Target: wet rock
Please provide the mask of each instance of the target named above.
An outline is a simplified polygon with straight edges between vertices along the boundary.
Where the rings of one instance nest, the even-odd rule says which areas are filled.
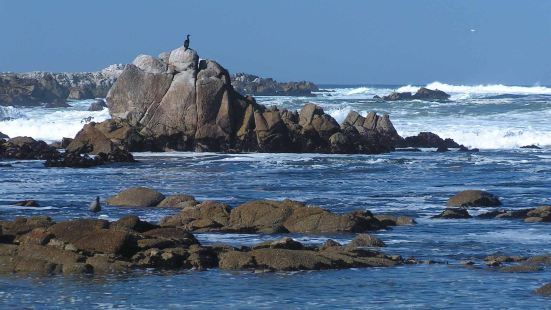
[[[59,152],[53,147],[42,141],[37,141],[30,137],[17,137],[10,139],[6,143],[4,140],[0,140],[0,158],[30,160],[37,159],[39,160],[54,159],[60,156]]]
[[[22,200],[24,201],[19,201],[13,204],[15,206],[33,207],[40,207],[39,203],[37,201],[33,200]]]
[[[540,149],[542,148],[536,145],[532,144],[533,145],[527,145],[519,147],[522,149]]]
[[[229,230],[248,232],[257,232],[270,231],[275,228],[282,227],[289,232],[302,233],[337,232],[362,232],[367,230],[378,229],[383,225],[368,212],[353,212],[341,215],[334,214],[328,211],[318,207],[308,207],[300,202],[288,200],[280,201],[261,200],[244,203],[231,211],[229,224]]]
[[[10,242],[16,237],[27,233],[31,231],[36,228],[46,228],[54,224],[50,217],[42,216],[36,216],[34,217],[25,218],[23,217],[16,217],[14,221],[0,221],[0,225],[2,228],[2,234],[1,239]]]
[[[380,239],[376,237],[372,236],[368,234],[359,234],[347,245],[350,247],[384,247],[385,243]]]
[[[132,215],[127,215],[110,224],[110,229],[130,230],[142,233],[154,229],[159,228],[159,226],[150,223],[145,221],[140,220],[138,216]]]
[[[521,256],[515,256],[497,255],[491,255],[484,258],[485,261],[493,261],[501,263],[521,262],[526,260],[526,258]]]
[[[91,103],[88,109],[88,111],[101,111],[106,108],[107,108],[107,106],[104,100],[100,99],[97,99],[97,100]]]
[[[537,295],[546,296],[551,296],[551,283],[548,283],[536,289],[535,292]]]
[[[172,240],[177,242],[178,246],[184,246],[188,247],[192,245],[198,245],[199,243],[197,239],[189,232],[179,228],[161,227],[144,232],[143,235],[147,237],[155,237],[153,238]]]
[[[29,232],[17,238],[17,241],[21,244],[47,245],[46,244],[55,236],[49,232],[48,232],[46,228],[35,228]]]
[[[551,206],[542,206],[527,212],[526,217],[524,220],[526,222],[551,222]]]
[[[112,254],[129,257],[135,253],[138,249],[135,237],[131,234],[125,231],[106,229],[99,229],[95,231],[87,234],[72,243],[78,249],[96,253]]]
[[[377,214],[373,216],[383,224],[383,225],[388,226],[395,226],[412,225],[416,224],[416,222],[413,218],[406,216],[398,216],[387,214]]]
[[[223,269],[243,270],[244,269],[278,271],[311,270],[336,269],[358,267],[381,267],[398,265],[403,263],[402,259],[398,257],[391,257],[375,252],[358,249],[349,249],[345,247],[335,246],[314,250],[296,250],[272,248],[261,248],[248,251],[231,251],[220,254],[219,267]]]
[[[152,207],[156,206],[160,203],[165,199],[164,195],[154,190],[144,187],[135,187],[124,190],[120,192],[116,195],[108,198],[106,201],[107,204],[112,206],[127,207]]]
[[[304,249],[304,247],[300,242],[296,241],[291,238],[287,237],[277,240],[272,240],[263,242],[253,246],[253,250],[265,248],[279,249],[300,250]]]
[[[526,259],[526,262],[532,264],[538,264],[547,265],[551,265],[551,255],[536,255],[538,256],[533,256]]]
[[[187,207],[191,207],[195,205],[199,204],[199,202],[197,202],[193,196],[187,195],[173,195],[167,197],[159,203],[157,207],[162,208],[180,208],[182,209]]]
[[[470,218],[472,217],[465,208],[447,208],[441,213],[432,217],[432,218],[441,219],[465,219]]]
[[[56,238],[64,241],[69,243],[73,243],[86,236],[92,234],[101,229],[105,229],[109,228],[109,222],[105,220],[91,219],[77,219],[79,220],[67,221],[58,223],[53,225],[48,228],[48,232],[52,233]]]
[[[433,133],[429,132],[420,132],[417,136],[413,136],[407,137],[398,143],[399,147],[424,148],[439,148],[443,149],[454,148],[458,148],[461,146],[452,139],[443,139],[437,135]]]
[[[460,192],[449,199],[446,206],[455,207],[495,207],[501,205],[501,203],[498,198],[498,197],[488,192],[479,190],[467,190]]]
[[[221,229],[229,224],[230,214],[230,209],[227,205],[213,201],[206,201],[200,204],[186,207],[178,214],[164,218],[161,222],[161,226],[176,226],[193,231],[215,231]]]
[[[542,267],[533,265],[515,265],[513,266],[508,266],[499,268],[498,271],[502,272],[511,273],[529,273],[542,271],[543,269]]]
[[[444,92],[437,89],[433,90],[423,87],[416,92],[413,96],[414,99],[424,100],[435,101],[447,101],[450,97],[450,95]]]
[[[390,94],[382,97],[383,100],[388,101],[394,101],[409,100],[413,99],[411,92],[394,92]]]

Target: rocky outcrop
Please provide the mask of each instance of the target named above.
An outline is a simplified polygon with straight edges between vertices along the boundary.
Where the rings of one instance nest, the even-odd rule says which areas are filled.
[[[0,73],[0,106],[37,106],[44,103],[55,104],[62,104],[68,99],[82,99],[101,98],[105,97],[107,93],[125,66],[120,65],[114,65],[97,72],[71,73],[34,72],[26,73]]]
[[[386,101],[392,101],[413,100],[439,101],[447,101],[450,97],[450,95],[444,92],[437,89],[435,90],[431,90],[422,86],[414,95],[410,92],[394,92],[386,96],[383,96],[382,99]]]
[[[371,113],[366,117],[356,116],[353,124],[340,125],[319,107],[307,104],[300,112],[268,108],[256,103],[253,97],[244,97],[234,90],[227,70],[213,60],[201,60],[194,50],[181,47],[163,55],[159,58],[145,55],[138,56],[132,64],[127,66],[109,92],[107,100],[111,115],[116,122],[124,122],[139,134],[142,143],[121,141],[122,148],[134,151],[146,150],[243,151],[269,152],[378,153],[391,151],[399,137],[387,116],[381,116]],[[98,148],[110,146],[105,139],[100,139]],[[365,119],[370,120],[364,123],[360,121]],[[90,129],[85,127],[81,133]]]
[[[477,217],[485,219],[521,219],[528,223],[551,222],[551,206],[541,206],[536,208],[521,209],[517,210],[496,210],[481,214]]]
[[[447,206],[452,207],[496,207],[502,204],[501,203],[498,197],[488,192],[479,190],[466,190],[456,194],[447,201]]]
[[[308,246],[290,238],[263,242],[252,247],[235,248],[227,245],[202,246],[190,232],[180,228],[170,227],[161,227],[145,222],[134,216],[126,216],[115,222],[95,219],[80,219],[56,223],[47,217],[18,218],[14,221],[0,221],[0,274],[20,273],[41,275],[60,274],[120,273],[129,272],[133,269],[196,269],[201,270],[217,267],[224,269],[238,270],[286,271],[335,269],[365,267],[388,267],[416,262],[410,259],[405,260],[398,256],[386,255],[364,247],[381,245],[382,241],[362,235],[345,247],[329,239],[321,246]]]
[[[8,140],[9,138],[9,136],[0,132],[0,140]]]
[[[306,81],[281,83],[269,78],[263,78],[250,74],[242,73],[238,73],[231,76],[231,83],[235,90],[243,95],[262,96],[316,96],[312,93],[320,90],[314,83]]]
[[[180,227],[187,230],[194,231],[264,233],[294,233],[361,232],[380,229],[390,226],[397,225],[397,221],[391,219],[380,221],[368,211],[358,211],[342,214],[336,214],[321,208],[312,206],[307,206],[303,203],[290,200],[277,201],[265,200],[258,200],[245,203],[233,209],[224,204],[212,201],[206,201],[200,204],[184,208],[180,213],[164,218],[161,222],[161,226],[169,226]],[[404,216],[402,222],[415,223],[412,219],[406,221]]]
[[[239,270],[286,271],[338,269],[362,267],[387,267],[401,265],[407,263],[399,256],[389,256],[373,251],[353,246],[341,246],[337,244],[331,244],[330,246],[314,247],[306,247],[299,243],[291,239],[274,241],[267,245],[263,244],[255,246],[251,249],[234,249],[226,251],[220,254],[219,259],[219,265],[220,269]]]
[[[0,139],[0,159],[4,158],[9,159],[31,160],[33,159],[46,160],[59,158],[60,154],[55,148],[50,146],[43,141],[37,141],[30,137],[14,137],[14,138],[7,140]]]

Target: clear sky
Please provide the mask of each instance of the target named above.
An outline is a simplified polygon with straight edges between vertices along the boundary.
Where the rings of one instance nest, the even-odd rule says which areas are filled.
[[[214,59],[233,72],[242,71],[283,80],[310,80],[320,83],[355,84],[422,84],[434,81],[458,84],[497,83],[531,85],[536,84],[551,85],[551,0],[510,1],[506,0],[382,0],[378,1],[358,0],[245,0],[193,1],[99,0],[87,1],[65,0],[0,0],[0,71],[93,71],[114,63],[129,63],[140,53],[156,55],[181,45],[186,33],[191,33],[191,47],[197,50],[202,58]]]

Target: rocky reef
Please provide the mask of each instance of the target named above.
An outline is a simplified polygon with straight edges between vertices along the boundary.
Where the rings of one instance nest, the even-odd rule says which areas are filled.
[[[318,86],[313,83],[308,81],[290,82],[278,82],[271,78],[263,78],[255,75],[243,73],[237,73],[231,76],[231,83],[235,90],[243,95],[260,96],[315,96],[312,92],[320,91],[319,90]]]
[[[27,217],[19,217],[12,221],[0,221],[0,274],[14,273],[43,275],[60,274],[125,273],[137,269],[153,268],[158,269],[191,269],[202,270],[210,268],[218,268],[234,270],[286,271],[307,270],[337,269],[359,267],[387,267],[416,262],[412,259],[406,260],[397,255],[386,255],[370,248],[380,246],[382,241],[368,235],[360,235],[349,244],[344,246],[332,240],[327,240],[322,246],[308,246],[287,237],[281,239],[261,243],[251,247],[242,246],[238,248],[222,244],[204,246],[188,231],[175,227],[163,227],[143,221],[131,214],[113,222],[96,219],[80,219],[56,223],[46,216]]]
[[[15,73],[0,73],[0,106],[38,106],[42,104],[47,104],[47,106],[63,106],[67,99],[82,99],[101,98],[105,97],[118,76],[123,71],[124,65],[112,65],[102,70],[95,72],[63,73],[41,72]]]
[[[149,151],[178,150],[239,152],[243,151],[272,152],[366,153],[379,153],[391,151],[400,138],[387,115],[382,116],[372,113],[364,117],[352,111],[341,126],[319,107],[309,103],[299,111],[281,110],[275,107],[269,108],[259,104],[251,97],[244,97],[233,88],[229,72],[213,60],[200,59],[194,50],[181,47],[169,52],[163,53],[157,57],[141,55],[125,68],[107,95],[107,102],[112,119],[99,124],[89,124],[78,133],[69,149],[73,150],[78,146],[88,145],[95,154],[101,149],[111,147],[107,140],[115,143],[117,147],[132,151]]]
[[[389,101],[414,100],[439,101],[447,101],[450,97],[450,95],[444,92],[437,89],[433,90],[423,87],[414,94],[410,92],[394,92],[386,96],[382,96],[382,100]]]

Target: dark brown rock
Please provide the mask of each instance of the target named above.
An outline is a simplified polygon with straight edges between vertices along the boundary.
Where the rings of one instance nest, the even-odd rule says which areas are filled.
[[[437,215],[432,217],[433,218],[446,219],[465,219],[470,218],[472,217],[465,208],[447,208],[441,213]]]
[[[548,283],[536,289],[535,292],[537,295],[546,296],[551,296],[551,283]]]
[[[385,243],[380,239],[376,237],[372,236],[368,234],[359,234],[347,245],[350,247],[384,247]]]
[[[488,192],[479,190],[465,190],[455,195],[448,200],[447,205],[451,207],[495,207],[501,205],[501,203],[498,198],[498,197]]]

